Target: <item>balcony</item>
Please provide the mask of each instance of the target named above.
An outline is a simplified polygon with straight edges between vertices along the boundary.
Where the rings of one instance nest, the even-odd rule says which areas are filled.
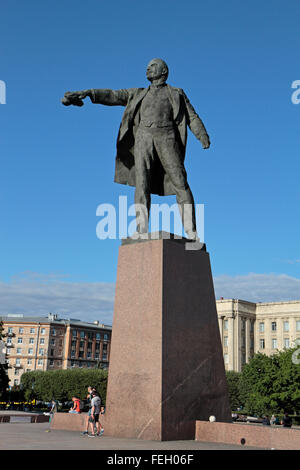
[[[19,369],[23,368],[23,366],[24,365],[15,363],[14,366],[14,368]]]
[[[6,342],[5,345],[7,348],[12,348],[15,346],[13,345],[15,344]]]

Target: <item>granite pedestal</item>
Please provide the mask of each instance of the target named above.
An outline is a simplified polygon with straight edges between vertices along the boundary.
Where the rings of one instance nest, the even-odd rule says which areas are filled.
[[[189,250],[184,240],[163,239],[134,242],[125,240],[119,252],[111,351],[108,383],[105,434],[110,436],[156,440],[170,440],[195,439],[195,420],[207,420],[213,414],[219,422],[231,420],[220,335],[218,325],[215,298],[209,258],[204,246],[202,250]]]

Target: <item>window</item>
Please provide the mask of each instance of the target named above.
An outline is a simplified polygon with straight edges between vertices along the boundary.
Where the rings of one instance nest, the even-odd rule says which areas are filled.
[[[11,345],[12,343],[12,338],[10,337],[8,337],[6,341],[7,345]]]
[[[260,322],[259,325],[259,332],[262,333],[264,332],[264,322]]]
[[[274,339],[273,337],[272,342],[272,349],[277,349],[277,339]]]
[[[77,337],[77,330],[72,330],[72,335],[73,337]]]
[[[44,345],[45,343],[45,339],[43,338],[40,339],[40,344]]]
[[[51,339],[51,345],[54,346],[55,344],[55,339]]]
[[[246,356],[245,352],[243,352],[241,358],[242,365],[243,364],[247,363],[246,362]]]
[[[31,355],[33,355],[33,348],[29,348],[28,350],[28,354]]]
[[[41,366],[43,365],[43,359],[38,359],[38,365]]]
[[[19,369],[15,369],[15,370],[14,374],[17,375],[19,375]]]
[[[35,334],[35,328],[30,328],[30,334]]]
[[[223,323],[224,327],[224,330],[228,330],[228,320],[224,320],[224,325]]]
[[[260,341],[260,349],[264,349],[265,347],[265,339],[261,338]]]
[[[50,355],[53,356],[54,356],[54,349],[51,349],[50,351]]]
[[[20,360],[18,357],[16,360],[16,365],[19,366],[20,364]]]
[[[272,331],[277,331],[277,324],[275,321],[271,323],[271,327]]]
[[[19,329],[19,334],[23,334],[24,333],[24,329],[25,328],[21,327]]]
[[[229,363],[229,357],[227,353],[225,354],[224,355],[224,363],[227,364]]]
[[[45,328],[41,328],[41,333],[43,336],[46,332]]]
[[[228,347],[228,336],[224,336],[224,347]]]
[[[108,335],[106,334],[104,334],[104,340],[107,341],[108,339]]]
[[[56,330],[54,328],[51,330],[51,333],[54,337],[56,334]]]
[[[44,349],[42,348],[40,349],[39,350],[39,355],[43,356],[44,354]]]
[[[290,346],[290,342],[289,338],[284,338],[284,348],[287,348],[287,350]]]
[[[19,343],[17,344],[22,344],[23,342],[23,338],[18,338],[17,342]]]
[[[52,358],[49,362],[49,365],[52,366],[54,365],[54,361]]]
[[[8,334],[12,334],[13,333],[13,329],[14,328],[10,327],[8,329]],[[300,323],[300,322],[299,321],[299,323]]]
[[[101,338],[101,337],[100,333],[96,333],[96,340],[100,340]],[[299,323],[300,325],[300,322]]]
[[[85,338],[85,332],[84,331],[80,331],[80,338],[83,339]]]
[[[22,349],[21,348],[17,348],[17,354],[21,355],[20,354],[22,353]]]
[[[287,332],[289,331],[289,321],[284,321],[283,325],[284,327],[284,331]]]
[[[29,338],[29,344],[34,344],[34,338]]]
[[[32,363],[32,359],[28,359],[27,361],[27,365],[31,365]]]
[[[19,380],[18,379],[14,379],[14,384],[15,386],[19,384]]]
[[[300,331],[300,320],[297,320],[296,323],[296,331]]]

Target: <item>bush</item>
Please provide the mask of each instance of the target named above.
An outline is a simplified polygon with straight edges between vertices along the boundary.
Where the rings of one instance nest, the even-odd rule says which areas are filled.
[[[41,401],[48,402],[53,399],[63,402],[70,401],[74,395],[83,400],[87,395],[87,390],[88,386],[92,386],[96,388],[104,404],[106,400],[107,378],[107,371],[99,369],[73,369],[50,371],[34,371],[24,373],[21,378],[21,383],[26,401],[35,399]]]

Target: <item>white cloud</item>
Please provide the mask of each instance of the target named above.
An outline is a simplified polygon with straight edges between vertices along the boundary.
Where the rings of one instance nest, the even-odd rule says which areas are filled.
[[[0,315],[15,313],[36,316],[40,315],[45,316],[50,312],[58,314],[62,318],[76,318],[85,321],[91,321],[98,320],[103,323],[112,324],[115,287],[114,283],[88,282],[71,282],[66,280],[68,276],[51,274],[46,275],[28,272],[15,277],[9,282],[0,282]],[[300,300],[300,279],[283,274],[261,274],[251,273],[247,275],[233,276],[223,275],[214,277],[214,285],[217,299],[221,297],[228,298],[237,298],[254,302],[273,301]]]
[[[5,315],[11,313],[18,313],[26,315],[38,316],[39,315],[46,316],[49,312],[56,313],[63,318],[76,318],[87,321],[98,320],[103,323],[108,324],[112,323],[114,297],[115,284],[109,283],[68,282],[60,279],[67,276],[45,275],[41,275],[34,273],[23,273],[23,275],[16,277],[10,282],[0,282],[0,315]]]
[[[248,275],[232,276],[223,275],[214,277],[214,284],[217,299],[221,297],[228,298],[237,298],[254,302],[282,301],[295,300],[300,300],[300,279],[283,274],[263,274],[249,273]]]

